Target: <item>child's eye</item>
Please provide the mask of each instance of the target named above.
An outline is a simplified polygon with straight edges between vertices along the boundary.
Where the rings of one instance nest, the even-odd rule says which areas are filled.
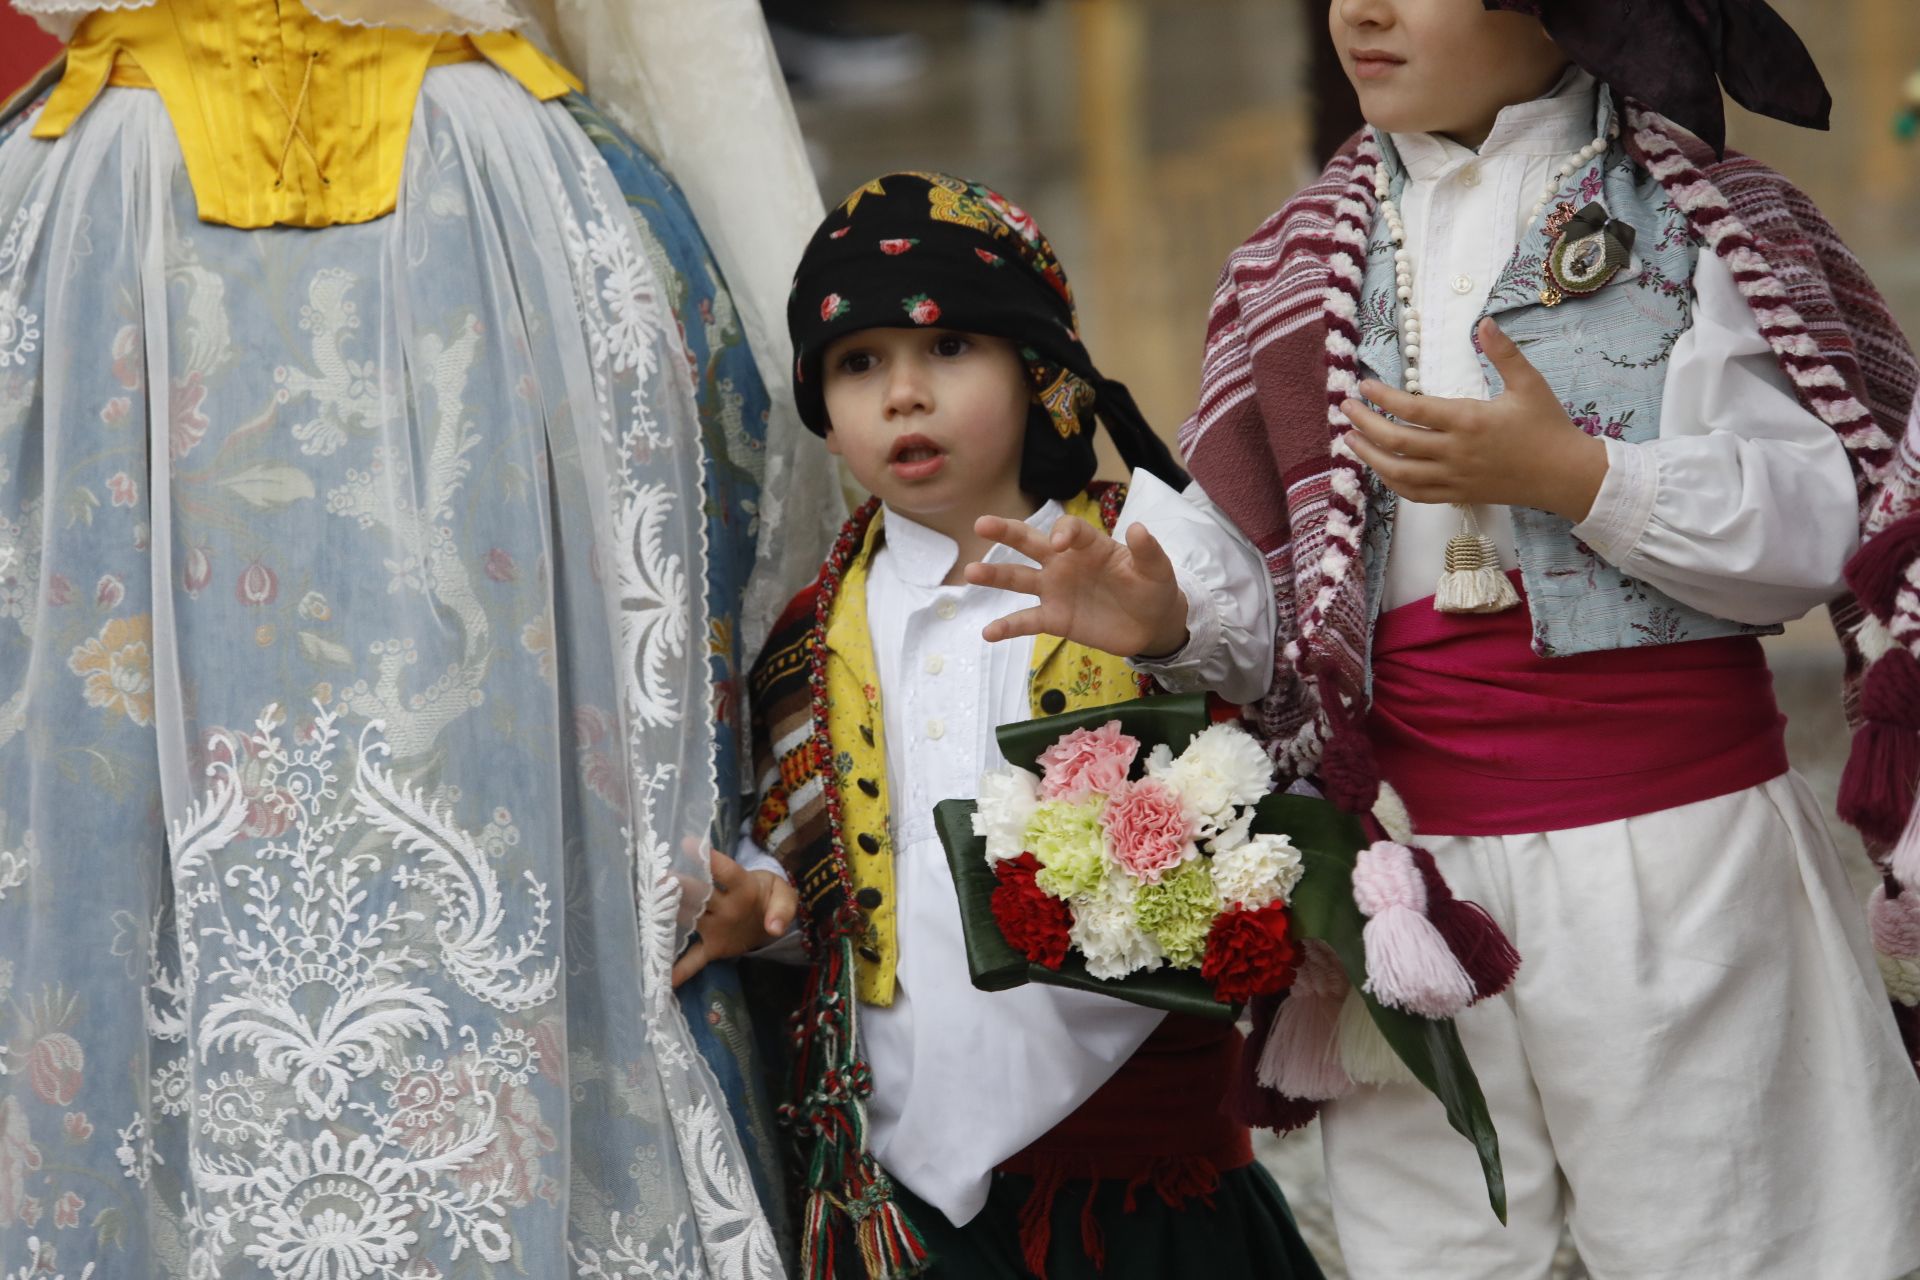
[[[966,338],[955,335],[944,335],[935,340],[933,350],[936,355],[949,358],[958,356],[970,349],[971,344]]]
[[[863,351],[854,351],[846,354],[839,360],[837,367],[839,371],[852,375],[862,374],[869,371],[873,365],[873,358],[870,353]]]

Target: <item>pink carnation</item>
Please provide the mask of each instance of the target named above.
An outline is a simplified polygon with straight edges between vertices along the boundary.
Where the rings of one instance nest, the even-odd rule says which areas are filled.
[[[1197,854],[1193,829],[1178,794],[1157,779],[1149,778],[1123,784],[1111,793],[1102,818],[1113,859],[1138,880],[1157,885],[1164,874]]]
[[[1119,721],[1113,720],[1094,730],[1076,729],[1040,753],[1036,761],[1043,771],[1041,794],[1044,800],[1080,801],[1090,793],[1107,794],[1115,791],[1124,783],[1140,745],[1138,740],[1121,732]]]

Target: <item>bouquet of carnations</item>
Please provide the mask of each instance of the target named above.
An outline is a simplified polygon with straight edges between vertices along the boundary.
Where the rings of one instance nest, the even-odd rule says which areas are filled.
[[[1497,1144],[1486,1107],[1451,1020],[1455,1012],[1510,983],[1517,958],[1483,910],[1453,898],[1428,854],[1390,840],[1371,840],[1361,820],[1316,797],[1274,793],[1274,767],[1257,740],[1234,720],[1215,720],[1202,696],[1155,697],[1004,726],[997,736],[1008,765],[983,776],[977,801],[944,801],[935,814],[960,901],[971,976],[977,987],[997,991],[1033,981],[1090,990],[1169,1011],[1231,1020],[1253,1002],[1255,1075],[1303,1121],[1314,1105],[1359,1085],[1417,1081],[1439,1096],[1453,1124],[1478,1147],[1496,1212],[1505,1217]]]

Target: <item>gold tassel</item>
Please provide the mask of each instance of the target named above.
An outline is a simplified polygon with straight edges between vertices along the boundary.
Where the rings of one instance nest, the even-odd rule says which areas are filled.
[[[1464,504],[1454,504],[1462,515],[1460,531],[1449,539],[1445,549],[1444,570],[1437,587],[1434,606],[1437,611],[1451,613],[1498,613],[1514,607],[1519,603],[1518,594],[1500,566],[1498,553],[1491,538],[1480,531],[1472,507]]]

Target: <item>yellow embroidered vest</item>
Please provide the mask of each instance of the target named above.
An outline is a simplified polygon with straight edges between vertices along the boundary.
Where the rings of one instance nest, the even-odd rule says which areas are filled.
[[[877,512],[837,591],[826,630],[828,723],[826,732],[835,759],[827,764],[837,784],[840,807],[840,840],[867,928],[855,944],[856,993],[867,1004],[890,1005],[895,993],[898,938],[882,700],[873,656],[866,601],[868,573],[885,514]],[[1029,676],[1030,709],[1036,718],[1126,700],[1139,695],[1139,680],[1123,658],[1044,634],[1035,638]],[[1066,502],[1066,514],[1105,530],[1099,500],[1084,493]]]
[[[41,139],[61,138],[108,85],[156,89],[169,112],[203,221],[250,229],[280,224],[309,228],[370,221],[394,210],[416,101],[428,66],[485,59],[513,77],[538,99],[549,100],[582,88],[575,78],[516,32],[498,32],[462,37],[345,25],[316,18],[296,0],[158,0],[145,8],[94,12],[84,19],[69,46],[65,72],[32,132]]]

